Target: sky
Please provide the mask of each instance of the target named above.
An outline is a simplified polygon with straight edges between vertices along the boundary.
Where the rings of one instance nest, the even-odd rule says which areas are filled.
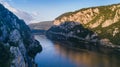
[[[49,21],[53,20],[60,15],[66,12],[69,12],[77,10],[84,8],[98,6],[107,5],[120,3],[120,0],[0,0],[0,4],[1,3],[7,8],[19,17],[20,19],[24,19],[27,24],[31,23],[35,23],[43,21]]]

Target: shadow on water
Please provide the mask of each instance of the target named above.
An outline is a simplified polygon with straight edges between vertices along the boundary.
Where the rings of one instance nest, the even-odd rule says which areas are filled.
[[[120,62],[119,61],[120,57],[113,55],[111,55],[107,56],[109,55],[105,55],[98,53],[96,53],[84,50],[79,50],[63,47],[65,46],[61,46],[61,44],[57,43],[55,44],[55,48],[59,55],[61,55],[61,56],[69,59],[76,64],[77,67],[80,67],[82,65],[85,67],[119,67],[120,66]]]
[[[53,42],[47,39],[43,36],[35,36],[37,40],[38,39],[39,40],[43,48],[43,49],[42,53],[37,54],[35,60],[39,67],[119,67],[120,65],[120,57],[119,57],[112,55],[106,55],[98,53],[88,51],[84,50],[78,50],[69,48],[62,46],[63,44],[56,42],[58,43],[53,43]]]

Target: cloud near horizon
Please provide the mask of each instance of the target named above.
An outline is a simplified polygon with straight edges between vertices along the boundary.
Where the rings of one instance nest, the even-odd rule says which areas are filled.
[[[26,23],[27,24],[31,23],[34,19],[35,21],[35,17],[32,16],[35,16],[34,13],[32,14],[29,13],[18,9],[13,8],[9,3],[4,0],[0,0],[0,3],[4,5],[6,9],[7,8],[8,9],[16,15],[21,19],[23,19]],[[9,0],[11,1],[13,0]]]

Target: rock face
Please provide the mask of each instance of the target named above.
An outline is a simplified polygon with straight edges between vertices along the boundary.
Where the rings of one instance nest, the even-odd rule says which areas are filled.
[[[8,10],[2,5],[0,3],[0,47],[1,45],[0,50],[0,67],[34,67],[35,65],[34,60],[33,62],[34,57],[38,51],[39,52],[40,52],[42,48],[41,47],[38,41],[37,42],[31,34],[31,32],[29,28],[25,23],[23,20],[18,19],[18,17],[16,17],[13,13]]]
[[[50,39],[54,41],[56,41],[62,43],[66,43],[66,42],[68,43],[64,45],[64,46],[79,48],[90,50],[104,53],[109,54],[119,54],[120,50],[120,46],[113,45],[109,40],[110,39],[101,39],[98,35],[98,34],[86,28],[79,23],[77,22],[65,21],[67,22],[62,23],[59,25],[55,25],[50,28],[46,33],[46,36]]]
[[[66,40],[72,37],[72,38],[76,38],[82,40],[91,41],[95,41],[96,42],[98,38],[97,39],[97,34],[96,34],[93,32],[85,28],[80,24],[77,22],[71,22],[67,21],[63,23],[58,26],[53,26],[46,32],[49,33],[47,36],[56,40],[57,39],[61,40],[64,39]],[[64,38],[60,37],[57,37],[55,35],[62,35],[60,36],[64,36]],[[53,36],[49,34],[55,34]],[[54,36],[56,37],[55,39]]]
[[[112,5],[104,6],[94,7],[81,9],[74,12],[69,12],[62,15],[58,17],[54,20],[54,25],[60,25],[60,24],[65,22],[66,21],[71,21],[78,22],[84,26],[86,28],[88,28],[94,32],[96,32],[99,36],[100,38],[104,40],[105,39],[107,39],[112,43],[116,45],[120,45],[120,25],[119,27],[120,23],[120,4],[114,4]]]
[[[64,40],[62,41],[66,40],[66,41],[71,39],[75,39],[79,41],[94,42],[98,42],[98,38],[99,39],[96,33],[93,32],[85,28],[80,24],[77,22],[67,22],[69,21],[65,22],[61,24],[58,26],[53,26],[48,30],[46,36],[47,34],[47,37],[53,40]]]
[[[56,41],[60,41],[61,43],[64,42],[70,42],[75,44],[69,45],[69,44],[66,46],[80,48],[89,49],[89,46],[94,46],[99,43],[100,39],[99,41],[99,38],[96,33],[95,33],[91,31],[86,28],[83,27],[80,23],[76,22],[71,22],[67,21],[63,23],[62,22],[59,26],[55,26],[57,25],[51,27],[46,33],[46,36],[50,39]]]

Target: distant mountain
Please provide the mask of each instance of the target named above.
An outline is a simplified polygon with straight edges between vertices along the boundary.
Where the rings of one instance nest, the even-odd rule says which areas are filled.
[[[53,21],[42,21],[44,22],[34,23],[29,24],[29,26],[31,29],[38,30],[47,30],[53,25]]]
[[[114,5],[101,6],[95,7],[85,8],[72,12],[65,13],[58,17],[54,20],[54,25],[60,25],[60,24],[65,22],[66,21],[71,21],[78,22],[84,26],[84,27],[89,29],[98,34],[100,38],[106,41],[106,40],[112,43],[112,44],[119,45],[120,45],[120,40],[119,42],[120,38],[120,4],[112,4]]]
[[[38,41],[34,39],[33,34],[32,36],[30,28],[25,24],[26,23],[22,20],[21,20],[11,12],[4,7],[4,6],[0,4],[0,67],[34,67],[36,66],[34,60],[33,62],[34,56],[38,53],[36,52],[40,52],[42,49]]]

